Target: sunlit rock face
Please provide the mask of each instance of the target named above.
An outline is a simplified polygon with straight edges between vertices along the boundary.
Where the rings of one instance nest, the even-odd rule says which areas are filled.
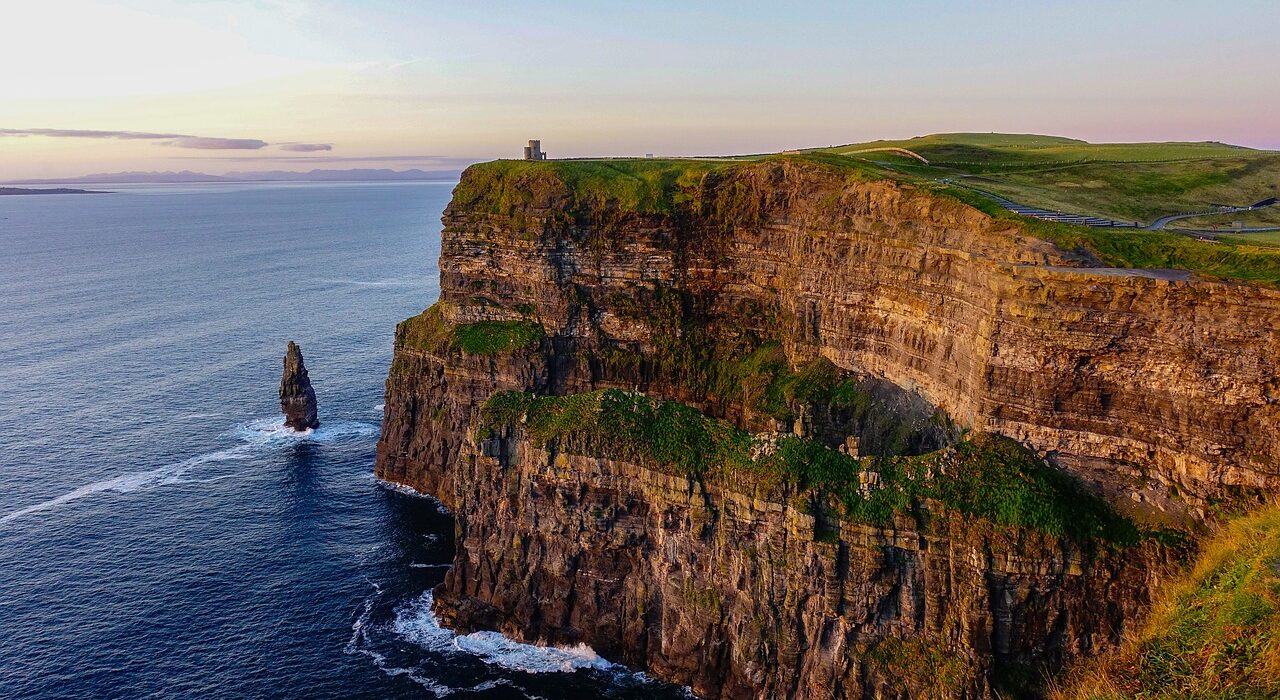
[[[554,164],[503,175],[485,164],[467,172],[444,216],[440,304],[398,328],[377,462],[378,476],[437,496],[458,515],[458,559],[437,599],[445,618],[459,627],[496,627],[521,638],[588,642],[604,653],[716,697],[842,696],[901,697],[987,697],[998,679],[1106,647],[1146,607],[1146,588],[1163,576],[1170,552],[1149,544],[1121,553],[944,518],[926,531],[905,520],[890,527],[842,523],[835,534],[815,535],[812,515],[784,493],[759,492],[733,483],[700,483],[588,454],[548,453],[514,433],[504,437],[509,450],[485,453],[476,414],[493,392],[510,389],[562,396],[611,386],[682,402],[752,432],[807,432],[832,445],[873,445],[875,436],[816,410],[785,422],[705,381],[701,366],[682,361],[692,344],[747,348],[773,341],[793,366],[824,357],[841,370],[884,384],[903,421],[934,410],[959,428],[1008,436],[1026,445],[1144,524],[1192,526],[1210,516],[1215,503],[1280,491],[1280,293],[1262,288],[1196,279],[1185,273],[1102,270],[1087,254],[1064,251],[955,201],[900,183],[864,181],[806,161],[774,160],[709,173],[687,187],[672,207],[631,207],[597,199],[554,174]],[[485,321],[536,321],[546,330],[543,339],[503,353],[470,354],[422,327],[452,328]],[[956,660],[946,692],[903,674],[930,662],[923,649],[944,650]]]

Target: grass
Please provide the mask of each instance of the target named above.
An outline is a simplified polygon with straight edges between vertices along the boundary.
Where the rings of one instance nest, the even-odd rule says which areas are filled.
[[[706,315],[693,298],[672,287],[655,282],[610,294],[603,306],[621,318],[643,320],[651,329],[653,345],[662,351],[647,354],[623,347],[599,350],[594,357],[604,374],[622,383],[654,376],[680,386],[689,400],[711,407],[712,413],[742,415],[742,423],[760,426],[762,415],[789,427],[802,413],[819,413],[830,423],[837,423],[861,438],[863,453],[897,454],[935,448],[943,441],[941,435],[952,428],[945,414],[923,415],[886,408],[884,400],[877,399],[871,382],[853,376],[821,356],[793,366],[779,342],[772,339],[782,333],[775,312],[761,308],[743,308],[730,326]],[[741,321],[748,318],[756,327],[749,327]]]
[[[1223,236],[1221,240],[1226,243],[1239,246],[1263,246],[1267,247],[1280,246],[1280,231],[1273,231],[1269,232],[1265,232],[1241,234],[1230,236]]]
[[[1280,182],[1280,152],[1255,150],[1219,143],[1159,143],[1093,144],[1078,140],[1036,135],[980,134],[938,134],[911,139],[846,145],[823,151],[889,164],[905,174],[923,178],[962,178],[973,186],[999,194],[1016,202],[1044,209],[1147,223],[1167,214],[1212,210],[1214,204],[1245,205],[1276,195]],[[877,146],[906,148],[931,161],[927,166],[909,158],[883,153],[857,153]]]
[[[749,161],[711,161],[705,160],[497,161],[470,167],[456,190],[453,206],[522,218],[542,210],[562,225],[585,225],[588,245],[608,246],[615,225],[632,215],[666,217],[673,225],[677,246],[701,246],[707,252],[726,245],[712,233],[759,225],[764,194],[753,190],[748,178],[734,177],[766,162],[785,160],[827,170],[845,182],[892,178],[960,200],[996,218],[1015,222],[1030,236],[1042,238],[1067,249],[1087,250],[1108,266],[1127,268],[1176,268],[1211,277],[1272,285],[1280,285],[1280,250],[1233,240],[1213,244],[1169,232],[1125,229],[1092,229],[1021,218],[973,191],[937,184],[933,178],[960,172],[943,166],[904,165],[888,167],[860,158],[839,155],[840,148],[795,155],[772,156]],[[1139,144],[1112,148],[1047,137],[1025,136],[997,148],[1001,168],[1030,160],[1077,156],[1094,148],[1101,154],[1146,159],[1137,163],[1075,163],[1065,170],[1037,170],[1001,174],[1005,186],[1025,189],[1003,191],[1024,203],[1068,209],[1088,203],[1099,208],[1080,212],[1114,216],[1165,213],[1201,206],[1199,199],[1250,202],[1272,195],[1280,173],[1280,155],[1218,144]],[[996,135],[978,135],[953,146],[974,148],[1001,141]],[[1067,172],[1082,183],[1103,182],[1103,187],[1044,185],[1051,176],[1054,183],[1066,182]],[[1180,155],[1205,156],[1198,160],[1169,163],[1160,161]],[[925,139],[941,149],[948,141],[941,136]],[[1045,199],[1028,196],[1036,186],[1045,192]],[[1040,139],[1050,139],[1044,147],[1031,146]],[[982,187],[1001,192],[984,181]]]
[[[1280,206],[1272,206],[1256,210],[1241,212],[1216,214],[1200,217],[1193,217],[1172,222],[1170,226],[1174,228],[1197,229],[1211,229],[1215,227],[1221,227],[1224,232],[1229,232],[1232,223],[1238,221],[1242,223],[1244,227],[1280,227]]]
[[[1042,208],[1149,223],[1164,215],[1189,212],[1212,211],[1217,204],[1244,206],[1276,194],[1275,186],[1280,180],[1280,155],[1260,154],[1245,157],[1219,158],[1152,163],[1089,163],[1035,171],[1017,172],[966,178],[971,185],[1003,195],[1014,201]]]
[[[870,646],[862,656],[870,666],[883,677],[896,679],[895,686],[919,693],[921,697],[954,697],[962,691],[968,676],[965,664],[957,657],[933,647],[918,639],[888,637]]]
[[[1189,142],[1094,144],[1071,138],[1029,134],[962,133],[945,133],[900,140],[886,140],[841,146],[821,150],[845,155],[872,148],[899,147],[916,152],[936,165],[969,165],[995,169],[1007,169],[1089,161],[1140,162],[1234,157],[1251,151],[1240,147],[1212,142]],[[879,158],[883,154],[875,153],[868,156]]]
[[[630,461],[691,478],[789,488],[795,495],[810,491],[835,504],[836,515],[853,521],[885,525],[897,514],[916,513],[922,501],[938,502],[951,511],[980,518],[1002,527],[1031,529],[1056,537],[1130,545],[1140,538],[1137,528],[1098,499],[1084,492],[1070,477],[1050,467],[1015,442],[992,435],[975,434],[956,446],[921,456],[855,459],[815,441],[788,435],[760,438],[683,404],[616,390],[603,390],[575,395],[538,397],[528,393],[511,391],[495,393],[484,405],[478,438],[506,424],[518,425],[535,445],[577,454]],[[883,486],[863,491],[862,476],[873,471]]]
[[[976,193],[960,188],[952,187],[941,189],[946,194],[983,211],[994,218],[1019,222],[1028,235],[1049,241],[1066,250],[1081,250],[1089,253],[1107,265],[1124,268],[1190,270],[1213,278],[1261,283],[1270,286],[1280,285],[1280,250],[1235,238],[1214,243],[1199,240],[1167,231],[1158,231],[1093,228],[1026,219],[1004,209],[994,202]]]
[[[528,321],[496,321],[488,320],[456,326],[453,332],[453,345],[466,353],[478,355],[506,355],[541,340],[544,334],[544,329],[539,323]]]
[[[545,332],[541,324],[531,321],[489,320],[466,324],[452,325],[445,320],[443,303],[437,303],[420,314],[404,321],[397,328],[397,343],[403,346],[440,354],[455,349],[472,355],[506,355],[530,346],[543,338]]]
[[[1075,670],[1051,696],[1054,700],[1257,700],[1280,698],[1280,506],[1272,506],[1230,523],[1205,545],[1193,569],[1182,580],[1167,588],[1143,629],[1118,650]]]
[[[558,210],[576,217],[598,216],[601,212],[612,211],[639,214],[671,214],[682,204],[694,198],[704,176],[709,172],[731,166],[730,162],[656,159],[610,159],[599,160],[524,161],[502,160],[476,165],[467,169],[453,195],[455,206],[490,213],[508,214],[542,200],[552,202]]]

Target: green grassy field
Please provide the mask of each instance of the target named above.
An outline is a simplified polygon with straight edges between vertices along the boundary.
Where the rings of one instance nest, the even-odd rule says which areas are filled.
[[[1211,229],[1216,226],[1222,227],[1226,233],[1232,222],[1239,221],[1246,227],[1280,227],[1280,206],[1273,206],[1248,212],[1228,213],[1183,219],[1170,224],[1170,228],[1187,229]]]
[[[1212,210],[1214,204],[1245,205],[1276,195],[1280,186],[1280,152],[1255,150],[1219,143],[1165,143],[1093,144],[1073,139],[1033,135],[977,134],[939,134],[897,141],[878,141],[819,150],[877,162],[915,177],[950,178],[1030,206],[1052,210],[1148,223],[1167,214]],[[903,155],[862,150],[887,147],[906,148],[930,161],[927,165]],[[1269,221],[1270,214],[1256,213],[1244,214],[1240,220]]]

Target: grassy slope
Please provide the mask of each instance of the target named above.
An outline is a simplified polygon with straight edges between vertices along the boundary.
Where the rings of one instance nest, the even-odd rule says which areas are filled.
[[[1246,205],[1275,195],[1280,184],[1280,154],[1217,143],[1092,144],[1078,140],[1032,135],[974,134],[940,134],[912,139],[854,144],[824,150],[889,163],[907,172],[924,177],[962,177],[971,184],[1028,205],[1054,210],[1149,222],[1162,215],[1211,209],[1212,204]],[[907,148],[931,161],[928,167],[905,157],[882,153],[855,153],[864,149],[889,146]]]
[[[1140,633],[1115,652],[1075,670],[1066,684],[1053,694],[1054,700],[1262,700],[1280,697],[1280,507],[1273,506],[1229,524],[1205,546],[1194,568],[1183,580],[1168,589]]]
[[[476,355],[506,355],[523,348],[529,347],[543,338],[544,330],[540,324],[530,321],[482,321],[468,324],[452,325],[444,322],[442,304],[436,304],[418,315],[405,320],[397,328],[397,341],[404,346],[430,352],[444,352],[453,349]]]
[[[1198,229],[1210,229],[1216,226],[1220,226],[1226,229],[1235,221],[1240,221],[1247,227],[1280,227],[1280,206],[1272,206],[1265,208],[1246,212],[1228,213],[1189,218],[1174,222],[1170,225],[1175,228]]]

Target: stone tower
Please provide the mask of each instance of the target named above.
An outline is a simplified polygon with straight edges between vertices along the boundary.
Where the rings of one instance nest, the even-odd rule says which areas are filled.
[[[524,160],[533,160],[538,161],[547,159],[547,154],[541,150],[540,144],[540,140],[534,139],[528,140],[528,145],[524,147]]]

